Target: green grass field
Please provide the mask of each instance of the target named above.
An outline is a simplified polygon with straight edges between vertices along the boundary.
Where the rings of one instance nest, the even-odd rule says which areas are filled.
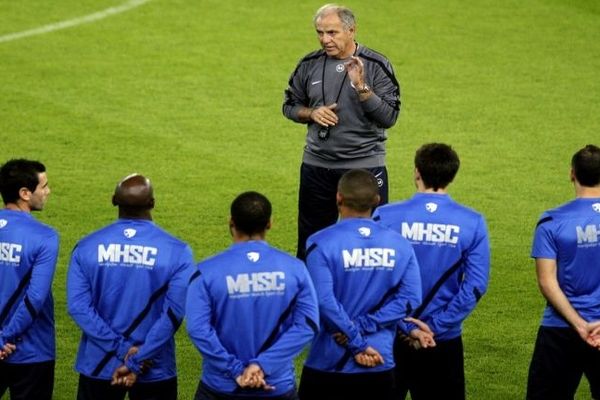
[[[152,0],[138,7],[92,23],[10,41],[1,41],[3,36],[87,15],[124,4],[126,0],[0,0],[0,162],[15,157],[39,159],[47,165],[52,194],[40,219],[56,227],[61,235],[61,251],[54,284],[58,352],[55,399],[74,399],[78,375],[72,369],[80,332],[65,312],[65,281],[69,252],[80,237],[112,221],[117,216],[109,201],[116,181],[136,170],[154,181],[157,200],[155,221],[191,244],[198,261],[230,245],[227,224],[229,203],[239,192],[252,189],[265,193],[274,203],[274,224],[269,241],[291,253],[295,252],[297,185],[305,128],[286,120],[280,112],[286,82],[300,57],[319,46],[310,20],[321,1]],[[415,149],[425,142],[440,141],[452,144],[461,155],[462,168],[450,191],[454,198],[486,214],[492,242],[492,274],[489,290],[464,328],[468,398],[473,399],[524,399],[527,370],[544,302],[537,290],[533,264],[528,256],[533,228],[541,212],[574,197],[568,178],[570,155],[587,143],[600,144],[600,3],[595,0],[425,0],[419,1],[348,0],[358,19],[358,41],[389,56],[402,87],[402,112],[398,124],[389,131],[388,152],[391,199],[402,199],[412,195],[412,160]],[[200,358],[182,329],[178,334],[180,399],[192,399],[200,371]],[[584,379],[577,399],[590,398]]]

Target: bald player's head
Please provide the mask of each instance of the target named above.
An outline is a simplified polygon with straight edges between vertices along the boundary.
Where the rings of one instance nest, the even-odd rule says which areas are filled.
[[[138,174],[133,174],[122,179],[117,185],[112,200],[112,204],[119,207],[119,216],[127,218],[146,218],[150,219],[150,211],[154,206],[153,189],[150,180],[143,176]]]

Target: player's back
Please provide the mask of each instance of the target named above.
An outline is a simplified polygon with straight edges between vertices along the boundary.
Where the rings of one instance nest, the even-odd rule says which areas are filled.
[[[29,213],[5,209],[0,211],[0,329],[5,336],[13,333],[11,327],[20,330],[22,324],[17,321],[11,324],[11,319],[16,312],[29,313],[32,307],[39,308],[35,315],[31,324],[19,339],[19,351],[12,355],[8,361],[17,363],[47,361],[55,358],[54,321],[53,300],[51,290],[52,279],[55,269],[58,252],[58,235],[54,229],[38,221]],[[35,287],[28,297],[34,267],[36,268]],[[26,309],[22,303],[24,296],[30,304]],[[42,298],[37,296],[41,293],[48,293]]]
[[[537,258],[557,259],[557,275],[560,286],[571,303],[577,310],[589,320],[600,319],[600,308],[598,302],[600,291],[600,198],[578,198],[558,207],[548,211],[543,214],[537,224],[532,255]],[[562,323],[562,319],[549,307],[545,315],[545,319],[548,324],[556,320]]]
[[[482,233],[486,232],[485,221],[480,214],[454,201],[448,195],[417,193],[407,201],[389,204],[378,208],[374,214],[374,220],[397,231],[410,242],[414,249],[418,259],[421,272],[424,297],[444,272],[461,259]]]

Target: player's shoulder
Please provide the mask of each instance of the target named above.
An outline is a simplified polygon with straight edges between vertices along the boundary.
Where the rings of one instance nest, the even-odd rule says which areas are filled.
[[[374,213],[375,216],[386,216],[391,215],[402,212],[412,205],[411,199],[406,200],[402,200],[391,203],[384,204],[377,207]]]
[[[54,238],[58,239],[59,235],[58,231],[53,227],[43,222],[39,221],[35,219],[32,219],[31,222],[35,228],[36,234],[43,237]]]
[[[315,243],[326,242],[330,240],[337,240],[338,234],[339,236],[339,231],[344,230],[340,228],[339,223],[336,223],[320,230],[316,232],[309,236],[307,243]]]
[[[485,218],[483,214],[479,211],[474,208],[458,202],[454,201],[452,201],[455,210],[464,214],[464,216],[470,218],[480,220],[478,219],[485,220]]]
[[[553,208],[544,211],[538,219],[537,226],[553,222],[572,221],[585,215],[585,205],[577,199],[574,199]],[[588,211],[593,212],[595,211],[591,203]],[[600,207],[600,202],[599,204],[595,207]]]

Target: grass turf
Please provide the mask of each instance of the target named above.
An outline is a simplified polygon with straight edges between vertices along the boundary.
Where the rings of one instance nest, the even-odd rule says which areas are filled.
[[[91,24],[0,44],[0,159],[27,157],[41,160],[48,166],[52,195],[45,211],[37,216],[61,232],[61,252],[54,285],[58,350],[55,399],[74,399],[77,377],[72,368],[80,333],[66,314],[64,286],[69,253],[78,238],[112,221],[117,216],[109,201],[115,182],[134,170],[150,177],[156,186],[155,221],[191,244],[198,261],[230,244],[226,225],[229,203],[240,191],[252,189],[265,193],[274,203],[274,223],[269,242],[294,253],[298,172],[304,137],[304,127],[285,120],[280,111],[286,81],[300,57],[318,46],[310,18],[321,2],[154,0],[138,8]],[[523,399],[528,364],[544,302],[537,290],[532,263],[528,256],[533,227],[541,211],[573,198],[568,176],[570,155],[588,142],[599,144],[600,56],[600,5],[595,1],[574,0],[482,1],[346,1],[358,16],[358,41],[389,56],[402,87],[402,111],[398,124],[389,131],[388,154],[392,200],[412,195],[412,159],[415,149],[424,142],[443,141],[455,146],[463,164],[451,191],[454,198],[486,214],[492,242],[492,275],[488,293],[465,325],[465,349],[468,397],[474,399]],[[124,3],[120,0],[0,1],[0,36],[91,13]],[[179,383],[181,399],[192,398],[200,371],[200,358],[182,329],[178,334]],[[585,386],[579,391],[577,399],[590,398]]]

